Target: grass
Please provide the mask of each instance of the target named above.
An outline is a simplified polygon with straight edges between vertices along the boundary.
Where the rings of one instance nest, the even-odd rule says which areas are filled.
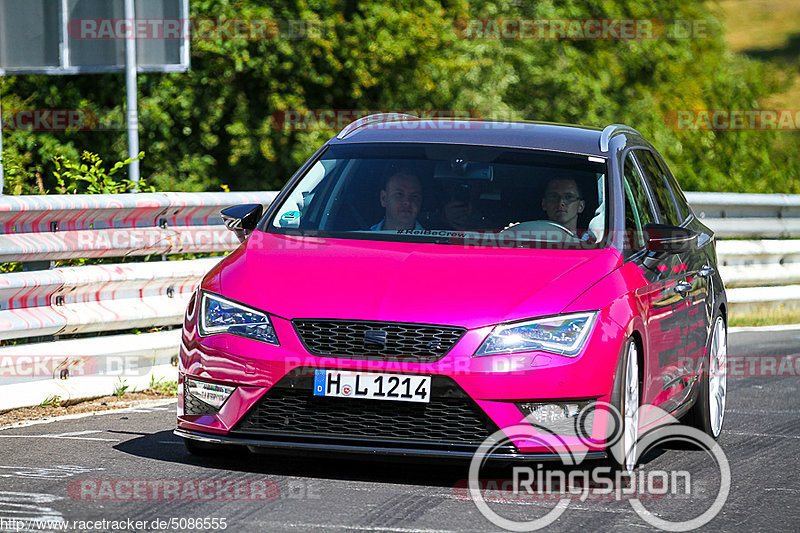
[[[163,394],[175,396],[177,395],[177,388],[178,384],[177,381],[170,381],[163,378],[156,380],[155,376],[151,376],[151,380],[148,386],[147,390],[151,390]]]
[[[732,51],[762,62],[771,64],[778,68],[781,79],[791,82],[785,90],[771,95],[761,101],[760,107],[779,109],[798,109],[800,105],[800,0],[720,0],[719,5],[725,21],[726,41]],[[765,307],[742,311],[732,310],[729,322],[729,326],[759,326],[785,324],[800,324],[800,309]],[[794,151],[796,145],[785,136],[775,141],[782,147]]]
[[[775,325],[786,324],[800,324],[800,309],[782,308],[779,309],[764,307],[738,312],[732,309],[729,319],[729,326],[736,327],[745,327]]]
[[[40,403],[39,407],[60,407],[62,402],[61,395],[49,395],[45,400]]]
[[[150,382],[143,392],[153,392],[165,395],[176,396],[177,394],[177,381],[171,381],[164,378],[156,379],[155,375],[151,375]],[[125,380],[118,378],[117,382],[114,386],[114,396],[121,397],[127,392],[129,391],[130,387]],[[135,392],[132,388],[129,392]]]
[[[726,23],[726,41],[733,52],[744,54],[752,58],[778,66],[791,83],[786,90],[772,95],[763,101],[762,105],[767,108],[796,109],[800,100],[800,41],[800,3],[796,0],[721,0],[719,4]]]
[[[784,47],[792,34],[800,32],[800,4],[795,0],[721,0],[719,4],[726,19],[726,39],[733,52],[742,52],[759,49],[778,49]]]
[[[127,391],[131,387],[127,383],[127,381],[122,379],[123,378],[118,378],[117,384],[115,382],[113,395],[119,397],[123,396]]]

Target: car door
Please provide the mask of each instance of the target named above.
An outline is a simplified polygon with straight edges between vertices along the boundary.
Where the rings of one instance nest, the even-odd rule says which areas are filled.
[[[677,284],[683,277],[681,258],[675,254],[657,256],[647,251],[647,240],[644,228],[646,224],[658,222],[658,214],[653,197],[643,178],[641,170],[631,150],[625,157],[623,168],[626,228],[630,250],[629,260],[638,265],[647,283],[635,291],[635,297],[644,313],[645,328],[642,402],[643,410],[642,416],[650,419],[646,412],[650,404],[667,410],[676,391],[673,383],[680,381],[681,329],[679,322],[684,298],[676,289]]]
[[[689,311],[686,344],[689,370],[693,370],[693,374],[686,376],[687,381],[697,379],[699,366],[707,349],[707,344],[713,319],[714,303],[714,291],[712,285],[713,274],[715,273],[716,256],[712,232],[696,220],[678,184],[661,157],[653,151],[654,168],[660,170],[660,181],[670,192],[682,221],[680,225],[696,231],[698,235],[697,247],[689,253],[684,255],[686,266],[686,281],[692,285],[689,294],[691,301]]]
[[[670,347],[668,351],[662,351],[659,360],[665,372],[663,383],[665,392],[671,392],[668,403],[663,408],[671,412],[688,399],[688,394],[696,374],[695,370],[705,352],[710,310],[708,283],[705,276],[707,261],[701,244],[680,256],[675,255],[676,263],[670,267],[677,268],[675,279],[676,283],[671,300],[672,314],[670,319],[662,323],[662,330],[673,332],[670,337],[677,335],[680,341],[678,348]],[[648,149],[636,149],[634,153],[645,181],[655,202],[660,223],[678,226],[687,226],[689,212],[677,203],[675,188],[671,183],[656,154]]]

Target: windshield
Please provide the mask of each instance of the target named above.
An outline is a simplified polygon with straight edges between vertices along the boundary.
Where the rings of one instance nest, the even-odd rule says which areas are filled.
[[[296,184],[262,229],[275,233],[373,240],[389,240],[485,246],[566,247],[597,247],[606,230],[606,163],[602,158],[522,149],[444,144],[368,144],[331,145]]]

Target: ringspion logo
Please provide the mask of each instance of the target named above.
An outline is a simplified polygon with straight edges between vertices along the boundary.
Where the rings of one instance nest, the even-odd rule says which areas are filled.
[[[527,417],[515,426],[508,426],[487,437],[473,456],[466,485],[460,481],[454,488],[456,497],[471,499],[483,516],[496,526],[506,530],[519,532],[540,530],[554,523],[568,508],[573,501],[626,501],[640,518],[649,525],[665,531],[689,531],[703,526],[717,516],[727,500],[731,484],[730,464],[718,443],[702,431],[679,423],[673,416],[655,406],[640,406],[641,419],[659,423],[651,429],[640,431],[639,414],[635,416],[634,446],[626,451],[615,444],[630,436],[621,422],[625,417],[611,404],[597,402],[586,406],[576,420],[587,420],[589,415],[604,417],[609,426],[606,442],[616,462],[636,465],[646,452],[665,443],[674,442],[692,446],[706,454],[710,470],[719,472],[718,479],[702,471],[703,466],[692,465],[695,471],[650,469],[641,465],[624,472],[585,461],[587,451],[598,446],[593,437],[576,427],[576,436],[565,435],[564,428]],[[492,479],[481,475],[494,453],[502,456],[508,445],[518,442],[540,446],[555,460],[546,468],[514,464],[511,479]],[[663,505],[671,500],[679,509],[694,501],[702,511],[697,517],[664,518]],[[510,516],[504,516],[505,509],[489,506],[493,502],[540,502],[548,505],[526,507]],[[655,512],[646,505],[659,500],[662,512]]]

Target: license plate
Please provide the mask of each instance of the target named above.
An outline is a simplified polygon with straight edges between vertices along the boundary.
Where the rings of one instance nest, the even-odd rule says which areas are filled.
[[[429,403],[430,399],[431,377],[427,376],[355,372],[328,370],[315,370],[314,391],[314,396],[322,396],[352,398]]]

